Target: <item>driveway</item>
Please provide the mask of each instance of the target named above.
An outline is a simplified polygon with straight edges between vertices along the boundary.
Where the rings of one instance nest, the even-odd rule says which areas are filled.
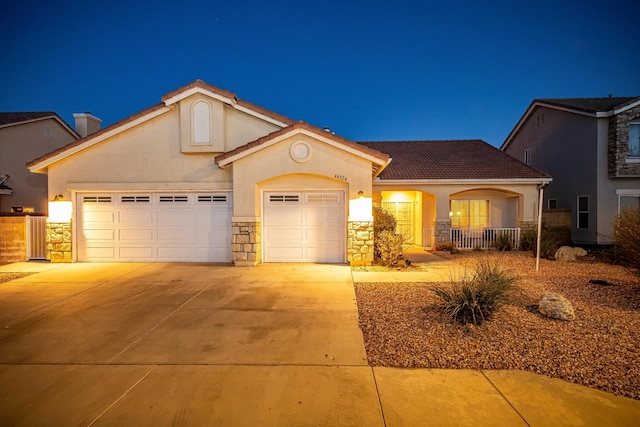
[[[40,271],[35,274],[0,285],[0,425],[104,426],[231,425],[329,425],[375,426],[464,424],[487,425],[586,425],[593,424],[624,425],[640,417],[639,402],[527,373],[370,368],[367,364],[362,335],[360,331],[351,270],[345,265],[275,264],[241,268],[195,264],[132,263],[128,264],[24,264],[0,267],[0,271]]]

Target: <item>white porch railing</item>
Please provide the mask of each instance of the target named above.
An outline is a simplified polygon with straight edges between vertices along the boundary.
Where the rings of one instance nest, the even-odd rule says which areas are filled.
[[[485,249],[490,249],[495,247],[495,242],[499,239],[504,239],[510,242],[513,249],[518,249],[520,240],[520,228],[487,228],[483,229],[450,229],[450,240],[454,247],[458,249],[474,249],[478,248]]]
[[[435,237],[435,229],[429,228],[423,228],[423,237],[422,241],[423,243],[423,247],[425,250],[430,249],[434,249],[436,240]]]
[[[46,223],[47,217],[43,216],[28,216],[26,218],[26,240],[27,258],[28,260],[35,259],[46,259]]]

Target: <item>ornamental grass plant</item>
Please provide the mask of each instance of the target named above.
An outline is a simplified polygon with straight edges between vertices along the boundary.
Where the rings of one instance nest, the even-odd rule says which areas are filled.
[[[472,271],[464,270],[460,277],[452,277],[449,285],[437,285],[430,289],[439,299],[437,307],[457,321],[463,324],[471,324],[478,326],[488,319],[492,313],[509,299],[517,288],[516,284],[517,278],[497,263],[484,259],[477,261]]]

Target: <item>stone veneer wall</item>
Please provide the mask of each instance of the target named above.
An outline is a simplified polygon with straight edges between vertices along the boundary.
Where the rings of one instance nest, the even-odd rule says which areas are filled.
[[[435,221],[435,238],[436,244],[441,243],[450,242],[451,238],[450,237],[450,231],[451,227],[450,225],[450,221]]]
[[[72,262],[71,224],[72,223],[51,223],[47,222],[47,231],[46,235],[47,251],[46,259],[51,261],[53,263]]]
[[[261,262],[261,243],[260,241],[261,231],[259,222],[232,222],[232,260],[235,265],[254,265]]]
[[[373,221],[348,221],[348,234],[347,259],[350,265],[371,265],[374,258],[374,240]]]
[[[640,176],[640,163],[627,163],[626,160],[629,155],[629,123],[633,120],[640,119],[640,106],[638,106],[613,116],[609,120],[608,145],[608,167],[609,177],[613,178],[618,177],[636,177]]]
[[[22,262],[27,260],[26,237],[26,217],[21,216],[17,217],[0,217],[0,264],[5,263]]]

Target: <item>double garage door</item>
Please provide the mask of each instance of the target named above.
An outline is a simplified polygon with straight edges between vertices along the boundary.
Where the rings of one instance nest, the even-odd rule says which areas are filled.
[[[199,262],[231,262],[231,193],[104,193],[86,194],[82,193],[77,196],[78,218],[77,236],[79,261],[158,261]]]

